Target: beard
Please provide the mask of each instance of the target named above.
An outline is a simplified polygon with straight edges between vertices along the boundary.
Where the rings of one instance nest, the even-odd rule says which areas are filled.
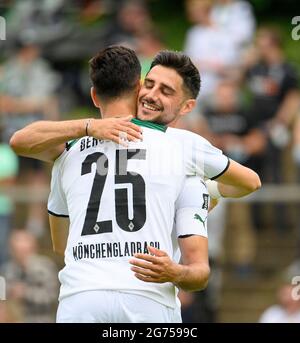
[[[169,113],[164,112],[164,110],[160,111],[152,111],[147,109],[143,107],[142,103],[140,103],[138,107],[137,118],[141,120],[153,122],[164,125],[167,125],[175,120],[179,117],[179,112],[181,111],[177,108],[173,108],[175,109]]]

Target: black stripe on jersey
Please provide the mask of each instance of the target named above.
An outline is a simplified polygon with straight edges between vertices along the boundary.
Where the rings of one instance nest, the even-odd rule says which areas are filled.
[[[230,160],[227,156],[228,160],[227,164],[225,168],[222,172],[215,176],[209,179],[214,180],[216,179],[225,173],[228,169],[230,165]]]
[[[53,212],[49,210],[48,209],[48,213],[51,215],[55,216],[56,217],[60,217],[69,218],[69,215],[58,214]]]
[[[67,151],[69,151],[73,145],[77,143],[78,140],[79,142],[79,139],[76,139],[72,140],[68,142],[67,142],[65,146]]]
[[[187,238],[193,236],[195,236],[195,234],[189,234],[185,235],[181,235],[177,237],[179,238]]]

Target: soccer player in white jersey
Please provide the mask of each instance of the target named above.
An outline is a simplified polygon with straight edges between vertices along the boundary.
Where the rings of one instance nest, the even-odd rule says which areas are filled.
[[[154,271],[153,269],[149,268],[143,268],[140,272],[135,275],[141,279],[146,279],[143,281],[150,281],[151,277],[149,274],[153,274],[154,273],[156,280],[156,282],[160,283],[161,282],[165,282],[164,275],[159,275],[163,270],[164,269]],[[203,170],[207,177],[212,177],[218,175],[218,173],[213,173],[217,170],[212,169],[212,163],[210,166],[210,163],[213,159],[210,162],[210,158],[208,158],[208,164],[202,166]],[[252,176],[252,181],[250,177],[249,182],[245,184],[244,179],[243,182],[237,181],[240,182],[241,186],[240,188],[244,188],[248,192],[255,189],[259,183],[258,181],[257,185],[253,186],[253,174],[249,176]],[[58,137],[59,133],[62,135],[62,129],[58,134],[51,138],[53,143],[59,143],[63,142],[62,137]],[[96,121],[90,122],[86,122],[87,126],[85,126],[86,130],[88,128],[92,130],[97,126],[95,125],[100,123],[95,120]],[[222,160],[219,165],[217,169],[221,172],[225,169],[225,166],[227,162],[225,158],[225,165],[224,163],[224,158],[223,158],[219,159]],[[207,146],[207,152],[212,151],[212,156],[215,152],[217,156],[218,155],[217,150],[214,150],[206,141],[202,141],[201,143],[203,146],[203,142],[208,145]],[[81,146],[89,145],[88,146],[89,149],[91,144],[97,144],[92,141],[87,139],[85,142],[85,140],[81,140]],[[160,258],[160,260],[164,260],[165,262],[172,263],[168,260],[167,256],[155,256],[150,258],[157,262],[155,258]],[[138,263],[133,261],[131,262],[137,266],[133,268],[139,268],[138,264],[142,262],[142,258],[148,258],[151,256],[148,255],[144,256],[137,256],[139,257],[139,261]],[[95,232],[100,230],[100,225],[96,224],[98,225],[94,225],[93,228]],[[64,135],[69,137],[71,135],[67,133],[68,129],[65,125],[65,129],[63,132]],[[77,129],[80,129],[79,128],[79,124],[83,124],[83,122],[79,123],[78,121],[75,125],[77,125]],[[95,92],[93,98],[96,99],[95,103],[97,104],[97,97],[95,97]],[[77,251],[81,251],[80,245],[79,244]],[[97,133],[91,133],[92,136],[96,136]],[[62,128],[60,125],[59,129],[57,126],[57,131]],[[60,159],[64,159],[64,158],[63,154],[60,158]],[[158,264],[159,263],[152,263],[151,266],[156,264]],[[76,135],[78,135],[78,130],[77,130],[75,134]],[[45,136],[45,140],[50,138],[48,137],[50,136],[46,137]],[[172,268],[167,268],[167,270],[172,270]],[[39,153],[44,150],[42,148],[39,152]],[[38,134],[36,133],[35,139],[36,139]],[[116,108],[116,110],[120,110],[120,108]],[[188,109],[186,106],[184,110]],[[25,152],[25,154],[29,155],[31,154],[29,154]],[[196,154],[196,161],[198,157]],[[191,166],[193,161],[191,159]],[[220,166],[221,164],[222,168],[220,170]],[[117,113],[123,113],[121,112],[114,112]],[[147,267],[149,267],[150,266],[148,263]],[[227,188],[227,190],[229,189],[233,189],[231,188]],[[35,128],[37,129],[38,124]],[[80,135],[83,136],[82,132]],[[161,253],[157,252],[158,255]],[[207,155],[209,156],[207,157],[213,157],[211,156]],[[76,252],[76,247],[75,249],[75,254]],[[151,285],[153,283],[151,280]],[[91,126],[89,125],[88,124],[92,124]],[[145,272],[149,275],[146,274],[145,276]],[[68,123],[69,125],[70,127],[70,123]],[[105,166],[105,162],[104,160],[104,164]],[[172,151],[172,149],[169,150]],[[151,106],[150,109],[151,111]],[[132,113],[134,112],[129,112]],[[99,129],[99,124],[98,127]],[[49,153],[49,148],[48,151]],[[170,274],[169,277],[170,279]],[[220,158],[220,154],[219,157]]]
[[[172,233],[175,211],[175,204],[192,162],[192,154],[185,160],[179,142],[165,134],[165,127],[153,124],[150,129],[145,123],[142,142],[129,144],[128,149],[121,149],[113,142],[95,140],[85,137],[69,145],[55,162],[53,169],[51,189],[48,205],[52,223],[59,217],[70,216],[70,232],[65,253],[66,265],[59,276],[61,282],[60,303],[57,316],[58,322],[77,321],[105,321],[114,322],[123,321],[138,322],[151,321],[168,322],[177,321],[175,285],[192,290],[202,288],[206,285],[209,273],[207,257],[207,240],[201,236],[207,215],[208,194],[203,194],[203,186],[200,181],[193,187],[196,206],[187,208],[180,200],[176,214],[176,236],[194,235],[179,239],[184,264],[180,265],[171,259],[174,253]],[[123,99],[128,98],[132,78],[134,88],[139,75],[135,68],[139,60],[128,50],[114,48],[106,50],[95,57],[91,63],[92,79],[96,88],[92,95],[95,105],[101,108],[103,115],[133,111]],[[226,168],[227,160],[217,149],[210,147],[210,154],[220,157],[214,161],[208,156],[208,178],[217,175]],[[131,259],[137,253],[136,257],[155,259],[155,270],[141,277],[138,263]],[[204,156],[198,172],[205,170],[206,161]],[[146,283],[139,279],[148,277],[156,280]],[[98,84],[97,78],[107,80],[106,85]],[[117,308],[107,306],[107,302],[119,304]],[[185,216],[189,220],[186,227],[182,226]],[[131,271],[129,261],[136,264]],[[116,83],[114,75],[118,77],[117,87],[113,88]],[[111,65],[103,68],[109,60]],[[148,250],[155,255],[150,257]],[[84,302],[86,311],[82,308]]]
[[[38,159],[49,162],[54,162],[63,152],[67,141],[81,138],[87,135],[87,128],[91,137],[98,139],[106,139],[126,145],[126,143],[120,140],[121,134],[125,132],[129,141],[141,138],[140,127],[129,121],[133,115],[137,114],[140,119],[150,121],[156,121],[161,124],[174,126],[178,118],[189,113],[195,106],[195,99],[200,86],[200,76],[190,59],[182,53],[169,51],[162,51],[155,58],[138,95],[138,106],[134,103],[130,105],[132,114],[126,117],[120,108],[120,113],[115,112],[115,117],[110,116],[102,119],[86,119],[63,121],[40,121],[29,125],[15,133],[10,140],[10,145],[18,155]],[[227,170],[223,174],[216,178],[218,182],[217,187],[214,191],[224,197],[242,197],[255,191],[261,186],[259,176],[253,171],[230,159]],[[181,141],[186,140],[187,145],[200,146],[209,149],[212,145],[200,136],[185,130],[175,129],[168,129],[167,134],[175,137]],[[141,86],[137,83],[135,91]],[[105,86],[105,80],[100,80]],[[92,93],[95,93],[95,88],[92,88]],[[127,105],[130,99],[128,97]]]

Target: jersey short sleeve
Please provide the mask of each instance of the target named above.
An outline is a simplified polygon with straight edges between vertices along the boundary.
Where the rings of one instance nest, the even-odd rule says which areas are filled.
[[[170,128],[167,132],[177,140],[181,142],[183,150],[185,161],[185,174],[190,176],[191,175],[197,175],[205,179],[215,179],[222,175],[228,169],[230,162],[229,158],[224,155],[222,151],[214,146],[207,140],[199,135],[193,133],[188,131],[174,128]]]
[[[211,179],[213,180],[225,173],[229,166],[230,162],[229,158],[224,155],[222,151],[214,146],[206,140],[197,139],[195,146],[196,164],[191,166],[197,171],[201,165],[202,158],[203,160],[204,179]],[[198,173],[199,175],[199,170]]]
[[[67,208],[67,203],[61,184],[60,163],[55,163],[52,170],[51,187],[50,196],[49,194],[48,203],[48,213],[55,216],[60,217],[69,217],[68,206]]]
[[[197,176],[190,176],[185,178],[183,186],[181,191],[177,199],[175,206],[176,211],[175,216],[175,230],[177,237],[180,237],[190,235],[198,235],[202,236],[207,237],[207,221],[209,202],[209,195],[205,183]]]

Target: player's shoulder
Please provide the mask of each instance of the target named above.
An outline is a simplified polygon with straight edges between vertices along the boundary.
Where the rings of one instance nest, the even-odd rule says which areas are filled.
[[[146,126],[148,127],[142,127],[143,135],[146,133],[146,134],[154,136],[156,135],[159,136],[159,135],[163,136],[166,131],[167,130],[161,130],[157,128],[153,127],[153,128]]]
[[[70,141],[68,141],[65,145],[65,151],[67,152],[71,150],[71,148],[81,139],[77,138],[79,139],[74,139]]]
[[[73,139],[75,140],[71,140],[65,143],[65,147],[64,149],[58,157],[54,160],[53,169],[55,169],[62,165],[63,161],[67,158],[70,153],[70,152],[74,150],[74,146],[81,140],[79,139]]]
[[[210,145],[212,144],[208,141],[208,140],[201,136],[190,131],[182,129],[174,128],[168,128],[167,133],[169,136],[185,140],[194,142],[199,144]]]
[[[143,140],[142,142],[147,145],[150,144],[150,146],[154,146],[153,145],[165,143],[165,144],[170,143],[175,141],[175,138],[171,135],[167,134],[169,129],[160,125],[156,125],[158,126],[150,127],[143,127]]]

